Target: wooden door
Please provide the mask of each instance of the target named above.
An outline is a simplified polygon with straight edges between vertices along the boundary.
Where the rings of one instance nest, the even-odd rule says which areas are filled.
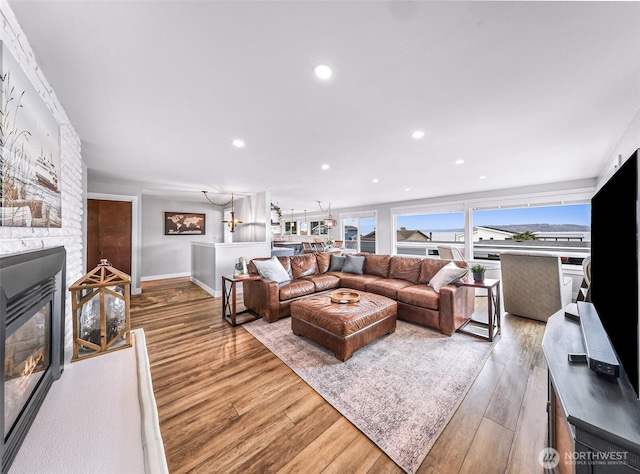
[[[128,201],[118,201],[89,199],[87,203],[88,214],[87,221],[87,272],[94,268],[105,258],[111,263],[113,267],[131,276],[131,265],[132,203]]]

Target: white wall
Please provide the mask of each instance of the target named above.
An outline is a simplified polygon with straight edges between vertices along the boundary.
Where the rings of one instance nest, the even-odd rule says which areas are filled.
[[[189,276],[191,272],[191,242],[213,243],[222,242],[222,208],[214,206],[205,201],[201,203],[164,199],[142,198],[142,268],[141,273],[142,281],[180,276]],[[205,235],[164,235],[164,212],[189,212],[205,214]]]
[[[621,164],[632,155],[634,151],[640,148],[640,107],[629,124],[627,128],[614,147],[599,177],[598,185],[600,186],[606,182],[616,170],[618,165]]]
[[[84,215],[84,175],[80,139],[55,94],[37,63],[35,55],[6,0],[0,0],[0,15],[3,21],[0,27],[0,38],[11,53],[60,126],[60,148],[61,166],[60,185],[62,205],[62,228],[34,228],[0,227],[0,255],[8,254],[57,246],[64,246],[67,253],[66,282],[67,288],[84,275],[84,248],[83,237]],[[69,362],[72,352],[72,317],[70,292],[66,292],[65,327],[65,360]]]
[[[267,238],[267,225],[270,230],[270,202],[268,204],[265,191],[251,195],[242,197],[234,201],[234,208],[237,218],[243,221],[243,224],[237,227],[232,238],[232,242],[265,242]],[[228,205],[225,209],[231,209]],[[266,222],[269,217],[269,223]]]
[[[140,291],[142,281],[190,275],[190,242],[222,243],[224,239],[222,222],[225,207],[215,206],[206,201],[203,196],[199,201],[175,199],[165,199],[154,196],[143,196],[142,189],[144,183],[135,181],[122,181],[88,172],[88,189],[89,195],[99,194],[114,197],[122,196],[125,201],[127,196],[137,196],[139,222],[133,222],[134,232],[133,253],[134,267],[140,269],[136,274],[132,272],[132,292]],[[267,200],[265,192],[239,197],[234,200],[236,215],[245,223],[237,227],[233,236],[234,242],[264,242],[266,238]],[[164,211],[206,213],[206,234],[202,236],[164,236]]]

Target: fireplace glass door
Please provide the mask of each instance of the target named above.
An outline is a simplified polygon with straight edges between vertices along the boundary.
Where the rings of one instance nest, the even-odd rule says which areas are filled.
[[[5,341],[4,420],[4,436],[7,437],[20,414],[27,404],[31,396],[42,379],[50,363],[50,329],[51,319],[50,310],[51,302],[49,302],[23,323],[14,328],[7,328],[7,336]]]

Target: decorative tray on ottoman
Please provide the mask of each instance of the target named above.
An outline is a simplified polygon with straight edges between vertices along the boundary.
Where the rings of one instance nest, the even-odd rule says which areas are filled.
[[[360,294],[356,292],[352,291],[344,290],[339,290],[331,293],[331,301],[337,303],[354,303],[360,301]]]

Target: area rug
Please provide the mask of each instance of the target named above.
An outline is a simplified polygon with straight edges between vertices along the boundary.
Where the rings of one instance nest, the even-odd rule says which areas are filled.
[[[456,333],[450,338],[430,329],[399,320],[395,333],[383,337],[356,352],[348,361],[341,362],[329,351],[314,343],[291,332],[291,318],[286,318],[270,324],[261,319],[245,325],[245,329],[263,344],[387,454],[400,468],[411,474],[416,471],[458,407],[491,352],[492,343],[467,335]]]

